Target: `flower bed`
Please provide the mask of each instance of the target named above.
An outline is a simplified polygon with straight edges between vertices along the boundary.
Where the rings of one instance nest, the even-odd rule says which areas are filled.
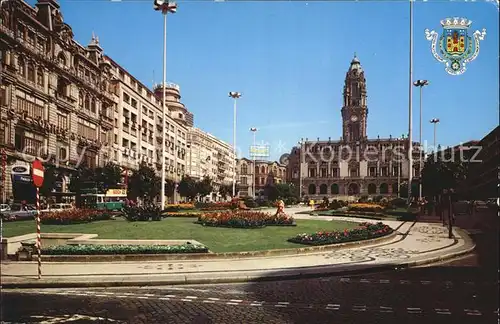
[[[252,211],[227,211],[225,212],[205,213],[199,216],[197,223],[206,226],[208,226],[242,228],[261,228],[267,225],[274,226],[294,225],[294,219],[283,213],[282,214],[274,215],[267,213]]]
[[[161,254],[184,253],[208,253],[208,248],[202,245],[188,244],[182,245],[68,245],[52,246],[42,249],[42,254],[47,255],[108,255],[131,254]]]
[[[382,213],[384,209],[381,205],[376,204],[364,203],[353,203],[348,206],[349,211],[364,212],[371,212]]]
[[[236,209],[237,207],[237,202],[218,202],[214,203],[198,203],[197,206],[199,208],[203,211],[214,211],[221,210]]]
[[[163,213],[163,216],[166,217],[196,217],[200,216],[200,212],[188,211],[184,212],[167,212]]]
[[[86,223],[95,221],[100,220],[106,220],[112,218],[109,212],[105,211],[90,209],[72,209],[70,210],[66,210],[55,212],[45,212],[40,215],[41,223],[45,225],[66,225],[71,224]]]
[[[357,228],[349,230],[328,232],[318,232],[311,234],[305,234],[307,233],[300,234],[288,240],[289,242],[310,245],[322,245],[342,243],[376,238],[387,235],[393,232],[393,229],[386,225],[380,222],[378,223],[360,223]]]
[[[191,210],[195,209],[195,208],[194,204],[190,203],[182,203],[178,204],[168,204],[164,210],[164,211],[169,212],[174,212],[186,210]]]

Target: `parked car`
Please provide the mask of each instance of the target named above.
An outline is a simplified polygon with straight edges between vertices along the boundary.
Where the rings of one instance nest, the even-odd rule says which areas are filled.
[[[1,212],[1,216],[3,219],[10,220],[12,220],[34,219],[34,218],[36,214],[36,210],[33,206],[17,204],[14,204],[10,206],[10,210]]]
[[[2,212],[9,211],[10,210],[10,206],[7,204],[0,204],[0,212]]]
[[[73,209],[73,207],[71,204],[63,203],[58,203],[54,204],[50,204],[48,208],[41,210],[41,213],[48,212],[58,212],[70,209]]]

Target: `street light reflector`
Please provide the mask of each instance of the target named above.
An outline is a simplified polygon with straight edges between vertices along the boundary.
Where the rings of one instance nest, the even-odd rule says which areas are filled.
[[[257,128],[253,127],[249,129],[251,130],[249,131],[256,132],[257,130]]]
[[[438,123],[441,121],[437,118],[433,118],[435,119],[431,119],[430,122],[431,123]]]
[[[241,97],[241,93],[237,92],[229,92],[229,97],[231,97],[235,99],[239,98]]]
[[[413,81],[414,86],[421,87],[425,86],[429,84],[428,80],[418,80],[414,82]]]

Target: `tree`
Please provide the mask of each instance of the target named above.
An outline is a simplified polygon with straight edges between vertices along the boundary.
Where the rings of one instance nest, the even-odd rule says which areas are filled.
[[[467,171],[467,167],[464,162],[456,159],[451,159],[451,161],[443,161],[439,153],[437,157],[431,156],[425,162],[422,172],[422,185],[424,194],[428,196],[436,196],[441,195],[444,189],[457,189],[466,178]]]
[[[144,200],[149,202],[159,195],[161,191],[161,180],[156,174],[154,169],[148,166],[145,162],[141,162],[139,166],[138,170],[134,171],[132,175],[129,179],[128,188],[128,193],[132,198],[136,198],[140,197]]]
[[[121,168],[116,164],[112,162],[108,162],[104,167],[100,167],[95,169],[95,175],[96,185],[100,193],[105,193],[108,188],[113,188],[118,186],[121,182]]]
[[[187,175],[184,175],[179,184],[177,188],[178,193],[182,196],[186,197],[190,200],[192,200],[197,196],[198,192],[197,183],[194,179]]]
[[[267,184],[264,188],[264,195],[266,196],[268,200],[273,201],[278,199],[280,193],[276,185],[272,184]]]
[[[203,197],[211,193],[213,190],[212,180],[207,176],[205,176],[202,180],[197,182],[196,185],[196,190],[200,197]]]
[[[275,185],[278,192],[278,194],[279,198],[286,199],[286,198],[295,197],[297,196],[296,189],[294,185],[292,184],[282,183],[280,183]]]
[[[78,194],[84,186],[84,183],[87,182],[91,181],[95,181],[95,175],[94,170],[90,169],[86,164],[80,164],[76,170],[71,176],[69,185],[69,189],[70,191]]]
[[[44,175],[44,180],[41,188],[40,189],[40,194],[46,197],[47,197],[51,196],[54,189],[55,189],[57,178],[57,174],[56,167],[52,165],[47,165],[49,166],[45,166]]]
[[[221,184],[219,187],[219,193],[222,197],[227,198],[225,197],[229,196],[232,198],[233,198],[232,191],[232,184]],[[235,196],[238,195],[239,190],[237,186],[235,186]]]
[[[174,181],[170,179],[166,179],[165,182],[165,194],[170,197],[174,194],[175,190],[175,183]]]

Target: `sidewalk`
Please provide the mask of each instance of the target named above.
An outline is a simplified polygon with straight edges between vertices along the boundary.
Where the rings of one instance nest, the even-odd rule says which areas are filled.
[[[474,244],[466,233],[458,229],[454,229],[455,239],[448,239],[447,229],[438,224],[391,221],[385,221],[390,226],[398,231],[398,235],[391,240],[383,243],[310,254],[252,258],[203,260],[204,261],[181,261],[115,262],[111,263],[47,262],[42,265],[43,279],[37,280],[37,262],[3,262],[1,269],[1,279],[3,288],[26,287],[83,287],[98,286],[187,284],[263,280],[271,278],[276,279],[288,277],[309,276],[357,272],[362,271],[392,269],[396,267],[409,267],[434,262],[468,253],[474,249]],[[319,219],[318,217],[303,215],[296,215],[297,218]],[[320,217],[327,222],[334,217]]]

